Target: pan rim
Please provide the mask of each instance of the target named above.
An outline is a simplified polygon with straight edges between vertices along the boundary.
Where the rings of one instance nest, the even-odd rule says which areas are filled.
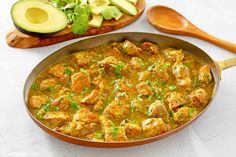
[[[67,142],[82,145],[93,147],[104,147],[108,148],[110,147],[114,148],[119,147],[128,147],[133,146],[140,145],[152,142],[157,141],[175,133],[177,133],[182,130],[186,127],[188,126],[200,117],[208,108],[213,102],[217,93],[219,85],[220,77],[219,79],[220,74],[219,69],[217,65],[212,58],[207,53],[197,46],[187,41],[177,38],[174,37],[161,34],[145,32],[121,32],[117,33],[110,33],[102,35],[98,35],[93,37],[87,38],[71,43],[70,44],[60,48],[57,50],[53,52],[40,61],[30,72],[25,81],[23,92],[24,105],[27,111],[27,112],[31,118],[39,127],[50,135],[60,139]],[[181,41],[195,47],[200,50],[208,57],[217,69],[217,73],[218,77],[217,79],[215,75],[213,75],[214,81],[214,87],[213,92],[211,98],[208,103],[200,113],[195,117],[189,121],[182,125],[174,129],[163,134],[151,137],[135,140],[130,141],[112,142],[102,142],[89,140],[71,136],[58,132],[47,126],[37,119],[30,111],[28,107],[28,101],[27,84],[32,74],[38,67],[40,65],[50,57],[54,56],[57,53],[67,48],[82,42],[90,41],[88,40],[99,38],[112,36],[119,35],[128,35],[126,34],[148,35],[158,36],[162,37],[166,37]],[[80,144],[76,142],[69,142],[69,139],[75,140],[79,142],[82,142],[84,144]],[[62,139],[63,137],[68,139],[66,140]],[[55,63],[51,63],[50,65],[54,64]],[[47,132],[50,131],[51,133]],[[93,142],[93,145],[89,145],[92,144]],[[108,146],[111,145],[113,146]]]

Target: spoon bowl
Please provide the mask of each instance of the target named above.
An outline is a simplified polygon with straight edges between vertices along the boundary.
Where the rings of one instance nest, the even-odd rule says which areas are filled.
[[[168,8],[164,6],[154,6],[153,8],[149,9],[148,13],[148,19],[151,24],[159,28],[160,29],[164,28],[168,30],[170,29],[175,30],[183,29],[187,27],[189,22],[187,19],[180,14],[174,10],[170,8]]]
[[[220,47],[233,52],[236,53],[236,44],[217,38],[203,31],[194,25],[186,18],[175,10],[165,6],[158,6],[160,5],[152,7],[147,11],[147,18],[150,24],[154,26],[157,30],[164,32],[181,35],[184,35],[199,38],[205,40],[214,44]]]

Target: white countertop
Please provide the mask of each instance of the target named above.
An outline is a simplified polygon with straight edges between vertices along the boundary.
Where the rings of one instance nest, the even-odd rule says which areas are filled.
[[[236,137],[236,103],[235,99],[236,95],[236,67],[227,70],[222,73],[222,79],[218,93],[212,105],[198,120],[184,130],[176,134],[157,142],[137,147],[117,149],[102,149],[85,147],[66,143],[48,135],[39,128],[34,123],[29,117],[24,107],[22,95],[24,82],[27,76],[36,64],[44,58],[56,50],[70,43],[80,40],[76,39],[49,47],[33,49],[15,49],[8,47],[5,41],[5,36],[8,30],[12,27],[12,23],[9,12],[14,0],[5,1],[1,0],[0,5],[1,24],[0,25],[0,157],[61,157],[65,156],[70,157],[83,157],[87,156],[106,157],[123,157],[138,156],[152,157],[156,156],[160,157],[167,156],[171,157],[175,156],[188,157],[220,157],[224,156],[231,157],[235,157]],[[183,14],[199,27],[212,34],[225,39],[236,43],[236,13],[235,8],[236,4],[236,0],[191,0],[147,0],[147,8],[155,4],[166,5],[175,8]],[[220,60],[229,58],[235,55],[211,44],[200,40],[187,37],[175,36],[188,41],[200,47],[216,60]],[[131,31],[140,31],[145,32],[160,33],[151,27],[145,19],[145,13],[144,15],[136,22],[125,28],[119,30],[116,32]]]

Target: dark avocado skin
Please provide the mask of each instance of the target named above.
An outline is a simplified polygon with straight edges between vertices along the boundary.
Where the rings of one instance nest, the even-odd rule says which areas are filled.
[[[50,33],[40,33],[30,32],[26,30],[25,30],[18,26],[14,23],[15,26],[17,30],[23,33],[28,35],[37,37],[42,38],[47,38],[51,36],[56,33],[58,32]]]

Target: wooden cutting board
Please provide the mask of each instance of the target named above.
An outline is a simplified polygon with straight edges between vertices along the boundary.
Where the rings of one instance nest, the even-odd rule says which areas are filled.
[[[124,16],[118,20],[114,20],[104,21],[101,28],[89,28],[86,34],[82,35],[76,35],[70,32],[70,26],[59,32],[54,34],[51,36],[46,38],[30,36],[23,33],[22,33],[15,28],[6,35],[6,40],[8,44],[10,47],[19,48],[30,48],[46,46],[51,45],[65,41],[76,38],[84,37],[85,36],[89,36],[106,33],[126,26],[132,23],[138,19],[142,14],[145,8],[145,0],[138,0],[136,7],[139,13],[135,16],[122,15]]]

